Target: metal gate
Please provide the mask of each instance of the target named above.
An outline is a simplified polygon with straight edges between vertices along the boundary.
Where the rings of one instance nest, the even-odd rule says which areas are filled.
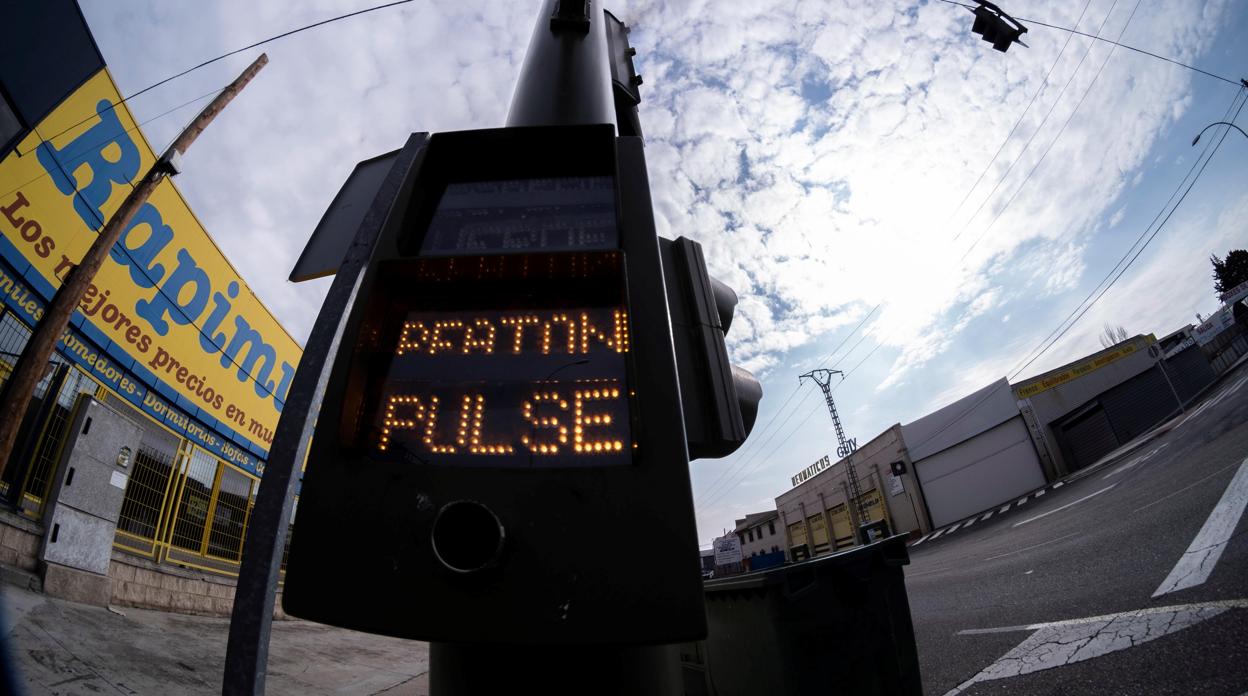
[[[1098,403],[1082,413],[1064,423],[1057,429],[1060,434],[1060,442],[1067,459],[1075,470],[1088,466],[1115,449],[1120,444],[1104,410]]]

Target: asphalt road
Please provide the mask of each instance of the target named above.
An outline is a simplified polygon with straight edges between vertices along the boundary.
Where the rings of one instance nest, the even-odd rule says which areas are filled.
[[[1145,444],[1086,475],[972,525],[912,547],[907,584],[926,694],[1244,694],[1248,689],[1248,524],[1239,515],[1248,485],[1248,371],[1245,364],[1188,410],[1190,417]]]

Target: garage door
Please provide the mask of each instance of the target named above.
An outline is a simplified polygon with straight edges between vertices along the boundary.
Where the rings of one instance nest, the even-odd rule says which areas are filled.
[[[1059,426],[1057,430],[1063,451],[1075,470],[1088,466],[1115,449],[1120,443],[1103,408],[1098,406]]]
[[[915,462],[915,467],[934,526],[939,527],[1011,500],[1044,485],[1045,481],[1033,444],[1021,417],[1015,417],[958,444]]]

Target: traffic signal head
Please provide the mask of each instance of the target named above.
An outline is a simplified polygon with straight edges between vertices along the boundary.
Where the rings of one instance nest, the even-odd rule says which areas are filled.
[[[738,298],[732,289],[708,274],[700,243],[681,237],[674,241],[660,239],[681,391],[681,397],[690,459],[722,457],[732,453],[744,442],[753,426],[762,394],[761,385],[751,373],[730,363],[724,338],[731,325]]]
[[[292,538],[283,601],[291,615],[367,631],[440,642],[641,644],[694,640],[706,632],[685,440],[670,326],[640,139],[616,137],[612,125],[513,128],[432,135],[397,196],[344,323],[311,446]]]
[[[994,4],[985,0],[976,0],[978,6],[971,10],[975,16],[972,32],[980,35],[983,40],[993,44],[994,49],[1005,53],[1013,42],[1027,47],[1020,39],[1021,35],[1029,30],[1016,20],[1003,12]]]

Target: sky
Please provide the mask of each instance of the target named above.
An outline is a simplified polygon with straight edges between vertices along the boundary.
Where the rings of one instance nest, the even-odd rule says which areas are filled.
[[[765,392],[754,433],[735,455],[690,465],[702,544],[748,513],[772,508],[793,474],[836,450],[835,433],[817,388],[797,376],[820,366],[846,372],[834,395],[848,434],[863,444],[895,423],[907,423],[1001,377],[1034,375],[1100,349],[1098,336],[1107,324],[1161,337],[1217,309],[1208,256],[1248,245],[1248,139],[1232,132],[1159,232],[1155,222],[1219,128],[1190,146],[1201,127],[1227,118],[1238,87],[1148,56],[1032,23],[1022,45],[1002,54],[970,32],[972,14],[940,0],[688,1],[622,0],[604,6],[630,25],[642,84],[640,112],[658,233],[701,241],[711,272],[741,297],[727,344],[735,362],[758,374]],[[409,133],[502,127],[540,1],[419,0],[301,33],[265,46],[271,62],[196,142],[175,182],[228,258],[287,329],[302,343],[310,329],[330,280],[293,284],[285,280],[309,234],[356,162],[401,147]],[[127,95],[205,59],[297,27],[375,4],[366,0],[171,3],[152,0],[79,0],[120,91]],[[1237,80],[1248,75],[1248,3],[1223,0],[1013,0],[998,4],[1015,16],[1099,35]],[[223,60],[140,96],[129,104],[154,147],[162,150],[207,100],[165,112],[221,89],[260,49]],[[1045,353],[1025,367],[1029,354],[1085,300],[1145,232],[1153,239],[1110,290]]]

